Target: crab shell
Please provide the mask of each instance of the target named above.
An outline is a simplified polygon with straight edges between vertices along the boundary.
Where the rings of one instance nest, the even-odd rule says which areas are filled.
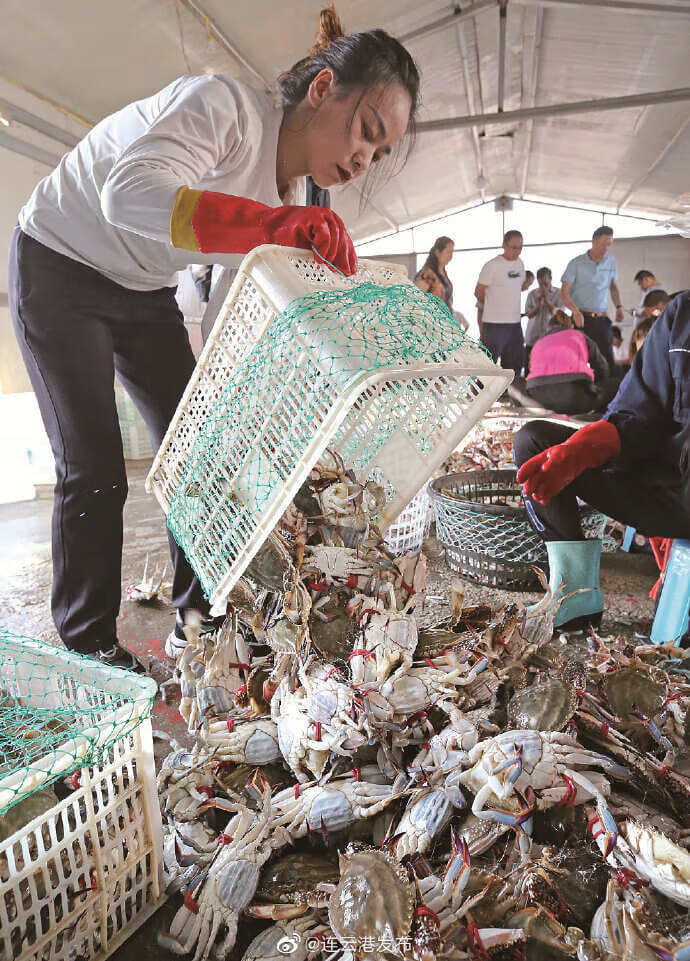
[[[329,923],[336,936],[341,940],[372,938],[376,941],[396,942],[410,932],[414,914],[415,890],[404,869],[391,854],[380,849],[368,848],[360,851],[347,850],[341,857],[341,872],[340,879],[330,899],[328,911]]]
[[[574,714],[578,703],[575,689],[565,684],[558,678],[550,678],[515,693],[508,703],[507,712],[513,728],[543,731],[560,731]]]

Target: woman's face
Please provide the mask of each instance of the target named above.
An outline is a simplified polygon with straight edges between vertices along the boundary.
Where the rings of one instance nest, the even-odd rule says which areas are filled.
[[[313,119],[304,127],[304,133],[308,170],[317,185],[323,188],[346,183],[365,174],[370,167],[381,160],[404,135],[408,127],[411,104],[410,96],[400,84],[396,83],[366,91],[357,90],[342,96],[330,70],[323,70],[312,80],[307,98],[314,112]]]
[[[449,263],[452,258],[454,251],[454,244],[450,242],[437,254],[439,266],[444,267]]]

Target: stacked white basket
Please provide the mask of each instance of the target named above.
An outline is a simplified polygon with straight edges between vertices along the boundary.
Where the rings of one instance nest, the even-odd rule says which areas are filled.
[[[83,766],[75,777],[76,789],[65,799],[0,843],[0,958],[4,961],[68,961],[77,957],[86,961],[102,961],[115,951],[164,901],[162,865],[162,829],[156,782],[151,726],[148,712],[157,688],[153,679],[109,668],[56,648],[3,634],[0,686],[26,707],[39,706],[44,710],[93,709],[91,725],[27,769],[0,775],[0,810],[13,800],[17,803],[60,771],[66,773],[95,746],[109,744],[98,766]],[[22,663],[30,655],[33,674],[22,681]],[[119,709],[99,708],[114,698],[123,704]]]
[[[204,487],[218,490],[217,502],[200,518],[185,552],[218,612],[224,609],[226,597],[278,521],[326,447],[337,450],[346,466],[355,470],[360,478],[373,477],[385,486],[389,500],[378,522],[384,532],[468,431],[500,395],[512,378],[512,373],[495,365],[480,346],[469,339],[443,363],[398,364],[366,371],[341,359],[340,375],[349,377],[346,389],[323,397],[322,416],[310,436],[294,436],[291,408],[299,405],[299,396],[287,395],[278,371],[272,396],[266,396],[264,417],[271,444],[248,451],[232,482],[239,495],[226,498],[229,451],[218,454],[218,464],[204,466]],[[321,290],[346,288],[352,284],[303,251],[271,246],[256,249],[244,260],[148,476],[147,489],[153,491],[167,515],[178,491],[196,440],[236,366],[260,340],[270,322],[296,299]],[[362,261],[354,281],[389,286],[410,283],[399,265]],[[252,511],[246,509],[258,461],[272,460],[274,491],[269,502]],[[279,443],[289,444],[293,461],[297,450],[297,465],[288,472],[283,469],[279,450],[273,453]],[[320,363],[318,329],[304,351],[312,365]],[[381,423],[387,425],[383,441]]]

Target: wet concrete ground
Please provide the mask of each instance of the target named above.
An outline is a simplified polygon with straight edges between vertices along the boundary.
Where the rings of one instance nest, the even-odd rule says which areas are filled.
[[[53,497],[47,496],[31,502],[0,506],[0,629],[53,643],[60,643],[50,615],[49,599],[51,576],[50,523]],[[128,463],[129,496],[125,509],[125,530],[122,578],[123,598],[119,620],[119,637],[125,644],[150,661],[155,675],[165,677],[168,670],[162,649],[165,638],[174,625],[174,609],[163,600],[144,605],[133,601],[126,596],[126,587],[141,580],[147,556],[150,573],[169,563],[163,516],[153,496],[146,494],[143,486],[149,464],[139,461]],[[656,566],[650,555],[619,553],[602,556],[601,582],[607,605],[601,629],[602,633],[648,634],[653,616],[653,604],[647,595],[656,578]],[[157,928],[165,921],[159,917],[151,920],[114,955],[116,961],[133,961],[145,955],[153,961],[169,961],[171,955],[156,945]],[[429,559],[429,593],[448,595],[451,573],[446,566],[440,546],[434,537],[429,537],[424,547]],[[153,728],[184,741],[185,731],[174,704],[165,704],[157,697],[153,717]],[[466,597],[469,604],[484,598],[496,607],[506,600],[515,600],[516,595],[467,584]],[[255,926],[241,921],[238,950],[256,931]],[[161,741],[157,754],[167,754],[168,745]],[[529,602],[538,599],[538,594],[518,595]],[[232,957],[241,957],[239,950]]]

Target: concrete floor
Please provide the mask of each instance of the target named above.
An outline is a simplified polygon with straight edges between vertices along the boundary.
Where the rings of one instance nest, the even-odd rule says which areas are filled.
[[[0,506],[0,629],[54,643],[60,643],[50,616],[49,598],[51,577],[50,524],[53,498],[49,494],[30,502]],[[160,679],[168,674],[161,645],[174,623],[174,611],[168,603],[159,601],[149,604],[135,603],[126,596],[126,587],[140,580],[148,554],[149,571],[162,568],[169,560],[163,518],[156,501],[143,490],[149,463],[138,461],[127,463],[130,491],[125,510],[124,557],[122,575],[123,599],[119,620],[119,637],[123,642],[152,663],[152,673]],[[602,557],[602,586],[606,599],[606,610],[601,633],[649,634],[654,606],[647,595],[656,578],[656,566],[650,555],[619,553]],[[148,923],[114,956],[117,961],[131,961],[145,954],[154,961],[169,961],[171,956],[157,947],[156,936],[159,926],[167,920],[161,917]],[[445,564],[440,544],[431,536],[424,547],[429,559],[429,592],[446,595],[451,574]],[[185,740],[185,732],[174,704],[165,704],[157,697],[154,709],[153,727],[179,739]],[[467,603],[486,597],[495,606],[516,596],[467,584]],[[240,947],[257,931],[253,924],[241,922],[240,941],[233,958],[241,957]],[[167,743],[160,742],[160,754],[168,753]],[[538,595],[523,595],[525,600],[536,600]]]

